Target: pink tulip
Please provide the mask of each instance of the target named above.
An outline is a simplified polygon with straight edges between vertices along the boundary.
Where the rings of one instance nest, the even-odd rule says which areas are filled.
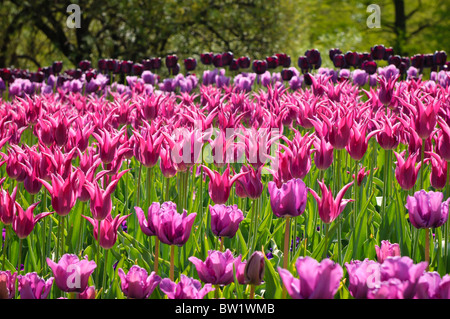
[[[13,274],[8,270],[6,271],[0,271],[0,299],[11,299],[14,297],[16,290],[16,284],[17,272],[13,273]]]
[[[372,131],[366,137],[367,122],[363,124],[358,124],[354,123],[350,131],[349,141],[346,148],[349,154],[354,160],[359,161],[363,158],[367,150],[370,138],[378,133],[378,130]]]
[[[395,155],[397,159],[395,172],[395,176],[398,182],[402,189],[407,190],[412,189],[416,182],[419,170],[420,170],[421,162],[416,167],[415,165],[417,157],[421,154],[415,153],[409,156],[405,161],[403,157],[405,153],[404,151],[400,154],[394,151],[394,155]]]
[[[392,244],[388,241],[385,240],[381,241],[381,247],[375,245],[375,247],[378,263],[382,263],[389,257],[401,256],[399,244],[395,243],[396,244]]]
[[[313,150],[314,154],[314,162],[316,166],[319,170],[325,170],[329,167],[330,167],[333,161],[333,152],[334,150],[333,146],[322,137],[323,138],[318,138],[313,142],[314,146],[315,149]]]
[[[322,198],[312,189],[308,189],[311,193],[317,202],[318,206],[319,216],[323,222],[328,224],[334,221],[342,212],[346,206],[348,202],[354,201],[351,199],[347,199],[343,200],[343,197],[348,188],[355,182],[353,181],[345,185],[338,193],[335,200],[330,189],[328,189],[324,182],[318,181],[322,194]]]
[[[94,228],[94,237],[104,249],[109,249],[113,247],[117,239],[117,232],[119,227],[131,214],[123,216],[118,215],[113,219],[110,213],[104,219],[100,221],[100,231],[98,225],[98,221],[92,218],[81,215],[92,224]],[[100,232],[100,236],[98,235]]]
[[[121,288],[124,295],[131,299],[148,299],[153,292],[155,288],[160,284],[161,278],[153,271],[149,276],[146,270],[134,264],[130,269],[126,275],[122,268],[118,270],[118,274],[121,280]]]
[[[45,280],[39,277],[36,272],[26,274],[25,276],[20,275],[17,277],[18,281],[18,288],[21,299],[46,299],[50,292],[54,279],[54,277],[51,277],[45,281]]]
[[[207,167],[203,165],[203,167],[210,179],[209,186],[208,185],[209,190],[209,194],[212,200],[216,204],[225,204],[228,199],[230,194],[231,188],[235,181],[239,179],[242,175],[248,174],[248,172],[242,172],[235,175],[231,178],[229,174],[230,170],[229,163],[227,168],[222,175],[218,171],[213,171]]]
[[[34,227],[39,220],[53,213],[54,212],[49,212],[41,213],[35,216],[34,216],[33,212],[36,207],[39,203],[35,203],[30,206],[24,211],[22,207],[16,201],[15,206],[16,214],[14,214],[12,223],[12,227],[14,231],[20,239],[24,239],[33,231]]]
[[[17,191],[17,186],[16,186],[11,195],[6,189],[5,191],[2,187],[0,194],[0,220],[6,225],[10,225],[13,221],[15,210],[15,206],[16,200],[15,202]]]

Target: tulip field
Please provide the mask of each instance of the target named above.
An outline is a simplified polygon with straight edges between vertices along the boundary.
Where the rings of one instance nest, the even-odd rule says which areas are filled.
[[[172,55],[135,62],[101,58],[95,66],[85,59],[74,69],[65,69],[61,61],[33,72],[11,68],[0,69],[0,299],[409,299],[450,299],[449,223],[450,181],[450,67],[445,51],[402,57],[389,48],[376,44],[368,53],[328,51],[333,68],[321,67],[327,56],[314,49],[306,51],[294,68],[288,55],[281,52],[260,60],[234,56],[232,52],[201,54],[198,59]]]

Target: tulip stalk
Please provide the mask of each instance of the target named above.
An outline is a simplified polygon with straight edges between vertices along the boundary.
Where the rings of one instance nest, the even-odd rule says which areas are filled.
[[[445,241],[444,248],[445,246],[444,257],[445,270],[447,273],[447,267],[448,263],[447,258],[448,260],[448,250],[449,224],[448,219],[447,221],[444,225],[444,230],[445,234],[444,235]],[[450,196],[450,161],[448,162],[447,163],[447,181],[446,198],[449,198]]]
[[[171,281],[174,281],[174,255],[175,245],[170,245],[170,268],[169,277]]]
[[[101,294],[102,298],[103,299],[106,288],[106,279],[107,265],[108,255],[109,249],[104,249],[104,264],[103,275],[102,286],[102,290]]]
[[[286,216],[285,228],[284,247],[283,266],[284,269],[288,269],[289,253],[289,245],[290,233],[289,235],[290,227],[290,216]],[[287,291],[285,286],[283,286],[282,293],[282,298],[285,299],[286,297]]]
[[[254,299],[255,291],[255,285],[250,285],[250,294],[249,299]]]

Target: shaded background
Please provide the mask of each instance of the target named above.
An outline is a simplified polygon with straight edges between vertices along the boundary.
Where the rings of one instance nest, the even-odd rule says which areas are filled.
[[[369,53],[371,45],[380,44],[394,47],[396,54],[412,56],[417,53],[432,53],[436,50],[450,51],[450,0],[387,0],[383,1],[281,0],[272,1],[262,0],[188,0],[184,1],[168,0],[79,0],[64,1],[50,0],[0,0],[0,67],[11,66],[33,70],[50,64],[55,60],[62,60],[66,69],[85,59],[93,60],[95,66],[98,58],[115,58],[136,61],[151,57],[175,53],[181,58],[191,56],[198,57],[200,53],[208,51],[217,52],[232,51],[236,57],[246,55],[256,59],[282,52],[291,55],[295,67],[298,56],[303,55],[307,49],[316,48],[326,57],[330,48],[337,47],[344,52],[351,50]],[[66,26],[66,21],[70,14],[65,11],[70,3],[78,4],[81,9],[81,29],[71,29]],[[373,3],[381,6],[381,28],[369,29],[365,23],[371,13],[366,11],[368,5]],[[324,58],[322,66],[332,66],[331,60]]]

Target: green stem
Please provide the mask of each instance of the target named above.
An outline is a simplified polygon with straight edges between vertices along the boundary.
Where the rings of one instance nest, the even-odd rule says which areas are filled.
[[[152,181],[152,167],[148,167],[150,168],[147,168],[147,196],[148,206],[149,208],[152,203],[151,193]]]
[[[449,222],[448,219],[444,226],[444,236],[445,240],[444,247],[445,251],[444,252],[444,257],[445,271],[447,274],[448,270],[447,266],[448,264],[448,260],[447,262],[448,256],[448,246],[449,226]],[[447,171],[448,175],[447,177],[447,181],[446,198],[449,198],[450,196],[450,161],[448,162],[447,163]]]
[[[255,285],[250,285],[250,295],[249,299],[254,299],[255,291]]]
[[[8,233],[9,232],[8,229],[9,229],[8,225],[5,225],[5,238],[3,246],[3,255],[2,270],[5,270],[6,256],[7,247]]]
[[[289,252],[289,245],[290,233],[289,235],[290,227],[290,217],[288,216],[286,217],[285,228],[284,247],[283,266],[283,268],[288,270]],[[285,286],[283,285],[282,295],[282,299],[286,298],[287,291]]]
[[[325,232],[325,236],[324,249],[322,257],[322,259],[325,259],[327,257],[328,247],[329,228],[329,224],[324,224]]]
[[[106,280],[107,266],[107,262],[109,249],[104,249],[104,268],[103,272],[102,289],[102,294],[101,292],[102,299],[103,299],[106,288]]]
[[[431,229],[427,228],[425,230],[425,261],[426,261],[428,265],[427,266],[427,270],[429,269],[430,263],[430,230]]]
[[[141,183],[142,167],[142,163],[140,163],[138,177],[137,194],[137,201],[136,206],[141,207],[140,204],[140,193]],[[137,218],[134,218],[134,222],[135,238],[137,237],[138,231],[138,227],[137,222],[138,224]]]
[[[172,245],[170,247],[170,270],[169,277],[171,281],[174,281],[174,253],[175,247],[176,246]]]
[[[19,250],[18,261],[18,265],[17,270],[20,275],[21,272],[21,265],[22,255],[23,241],[20,237],[19,240]]]
[[[158,274],[159,255],[159,246],[160,246],[158,237],[155,236],[155,247],[154,264],[154,270],[155,274]]]
[[[100,265],[100,247],[101,229],[101,221],[98,221],[97,238],[98,247],[97,248],[97,266],[96,283],[100,284],[99,283]]]

